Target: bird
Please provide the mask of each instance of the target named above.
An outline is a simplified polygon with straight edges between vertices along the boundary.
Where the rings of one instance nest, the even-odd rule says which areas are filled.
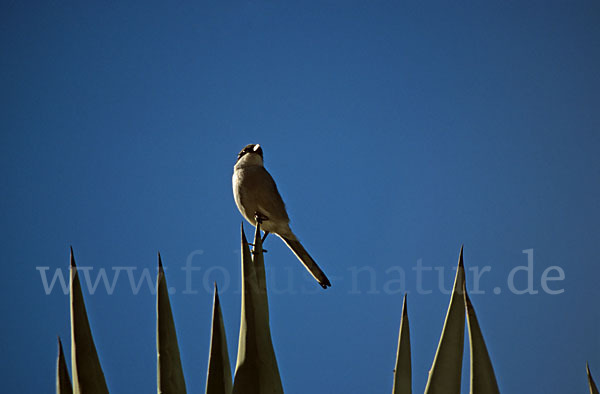
[[[276,234],[292,251],[305,267],[324,289],[331,286],[329,279],[306,250],[292,231],[289,225],[290,220],[283,200],[272,177],[264,166],[262,147],[258,144],[248,144],[239,152],[234,168],[232,179],[233,193],[235,202],[240,212],[247,221],[254,226],[259,222],[265,234],[263,241],[270,232]]]

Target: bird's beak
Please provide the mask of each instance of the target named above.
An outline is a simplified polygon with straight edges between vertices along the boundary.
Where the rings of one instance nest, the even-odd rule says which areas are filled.
[[[255,144],[253,150],[253,151],[257,152],[260,147],[260,146],[259,144]]]

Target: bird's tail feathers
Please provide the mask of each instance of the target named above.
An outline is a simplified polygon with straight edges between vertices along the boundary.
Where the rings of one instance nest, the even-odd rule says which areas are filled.
[[[297,257],[311,274],[319,283],[324,289],[331,286],[331,284],[329,280],[324,273],[298,240],[286,237],[281,236],[282,239],[286,244],[294,253]]]

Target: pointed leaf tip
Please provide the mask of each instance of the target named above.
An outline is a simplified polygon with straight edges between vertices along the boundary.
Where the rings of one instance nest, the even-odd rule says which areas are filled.
[[[73,392],[78,393],[83,392],[108,393],[105,378],[99,361],[86,310],[81,287],[73,254],[71,254],[70,306],[71,324],[71,354],[73,378]],[[65,381],[65,386],[70,388],[66,391],[71,393],[70,386]],[[69,375],[64,372],[64,376]],[[64,369],[66,372],[66,365]]]
[[[215,305],[220,305],[220,301],[219,297],[217,284],[215,280],[214,295],[214,300],[213,300]]]
[[[163,266],[160,252],[158,252],[158,264],[159,272],[163,272]]]
[[[70,267],[75,267],[76,265],[75,261],[74,254],[72,246],[70,246]]]
[[[412,393],[412,371],[410,345],[410,334],[408,317],[407,312],[407,293],[405,293],[403,299],[402,314],[398,337],[398,345],[396,355],[396,361],[394,371],[392,394],[408,393]]]
[[[599,392],[595,382],[592,376],[591,372],[589,368],[589,364],[586,360],[586,369],[590,394],[598,394]]]
[[[461,267],[464,266],[463,261],[463,254],[464,244],[462,244],[461,247],[459,255],[459,260],[458,264],[460,268]]]
[[[463,248],[461,245],[457,270],[452,293],[439,343],[429,375],[425,390],[425,394],[447,393],[460,393],[462,364],[464,349],[465,307],[465,303],[462,290],[465,279],[465,274],[463,264]]]
[[[67,368],[60,336],[57,335],[58,343],[58,352],[56,372],[56,394],[71,394],[73,393],[70,376]]]

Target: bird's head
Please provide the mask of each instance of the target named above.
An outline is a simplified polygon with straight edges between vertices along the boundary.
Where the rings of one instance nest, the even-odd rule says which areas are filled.
[[[263,165],[263,150],[259,144],[249,144],[242,149],[239,153],[237,158],[236,165]]]

